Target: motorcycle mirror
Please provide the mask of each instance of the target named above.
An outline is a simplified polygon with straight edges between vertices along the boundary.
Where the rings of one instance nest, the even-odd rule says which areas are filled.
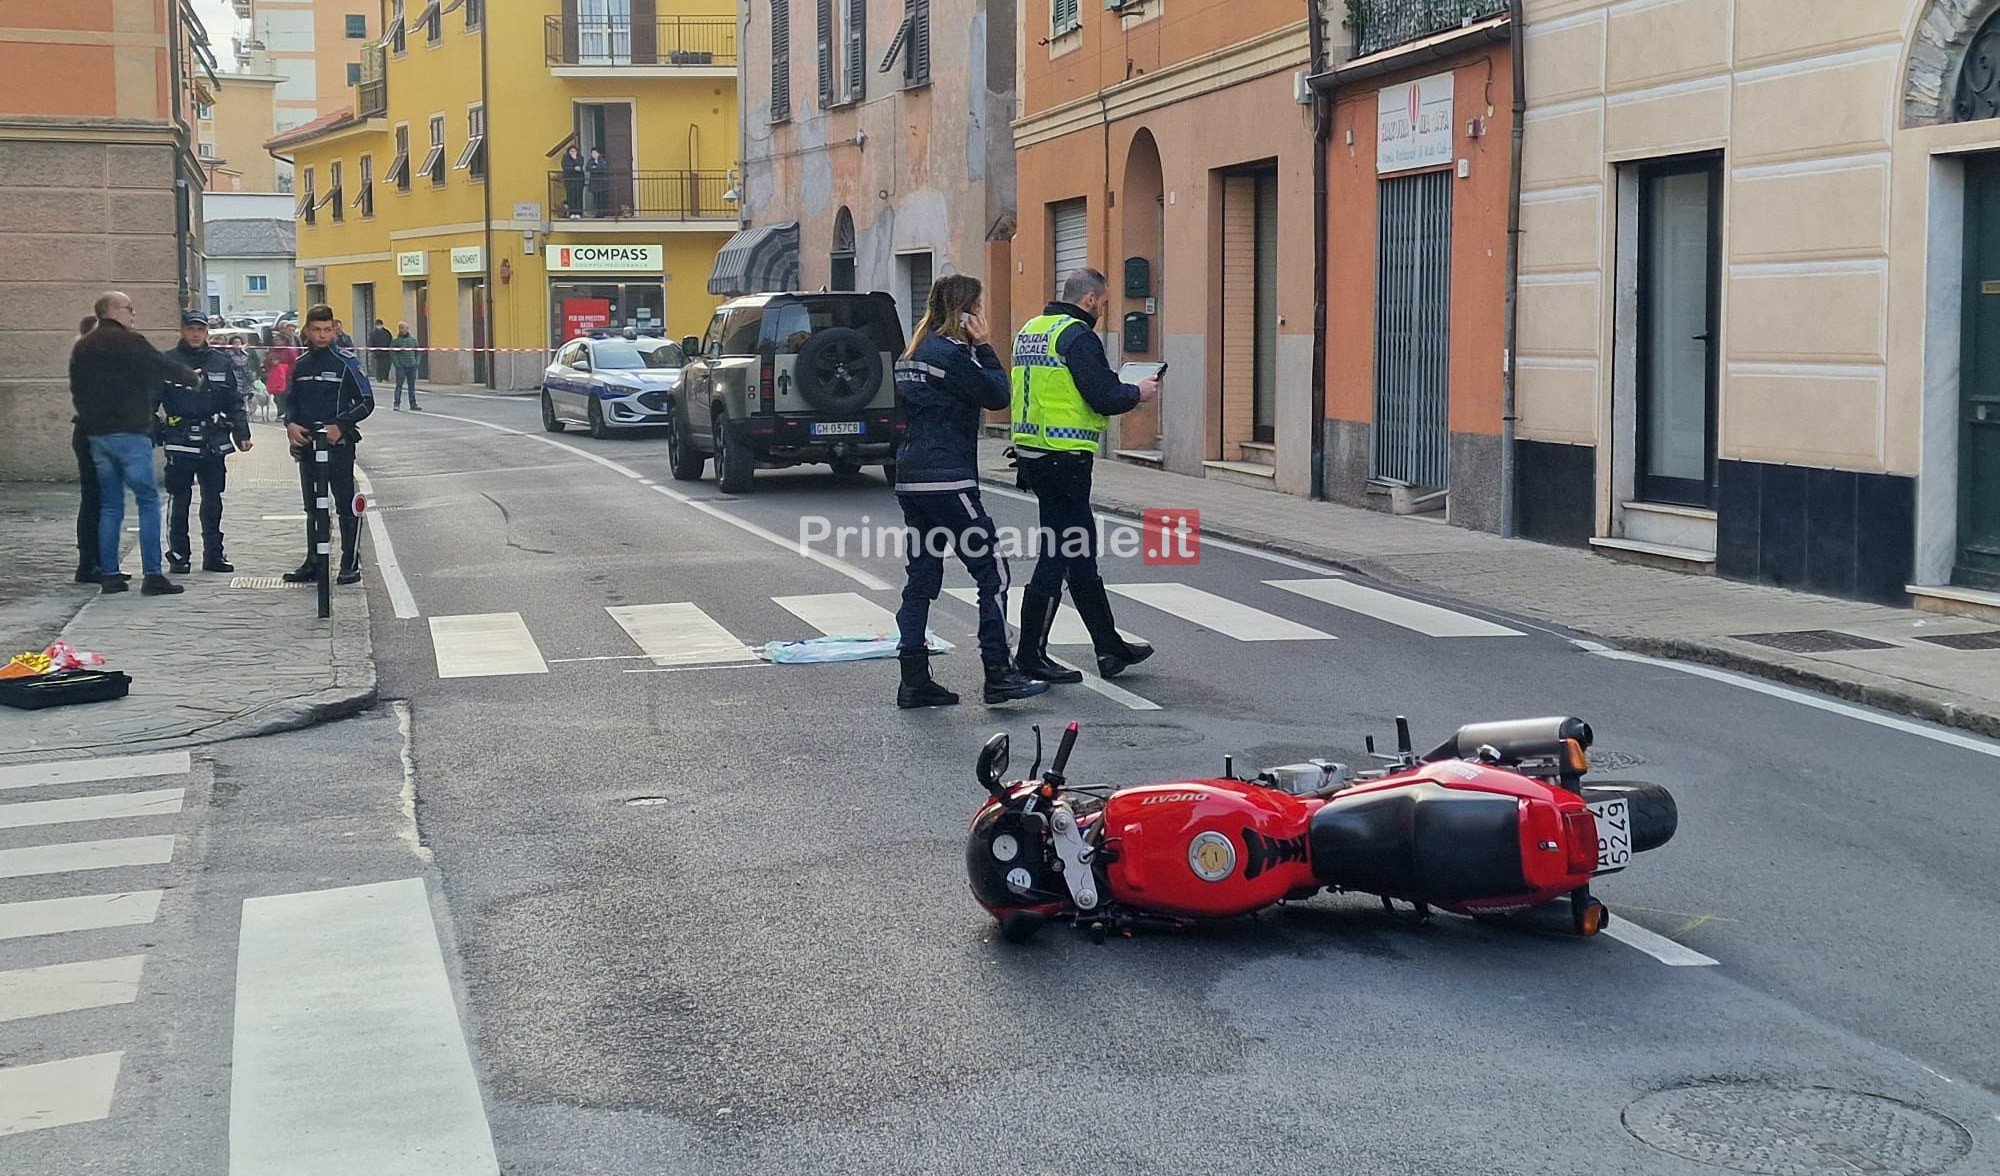
[[[1001,784],[1009,762],[1009,736],[1004,732],[993,735],[985,744],[976,760],[976,774],[979,781],[989,792],[999,795],[1001,791]]]

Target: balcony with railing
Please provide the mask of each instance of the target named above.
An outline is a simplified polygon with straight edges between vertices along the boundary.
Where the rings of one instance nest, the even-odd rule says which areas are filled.
[[[686,71],[697,76],[712,72],[733,73],[737,62],[736,24],[728,17],[659,16],[651,18],[572,16],[545,17],[545,47],[548,66],[564,71],[655,69],[668,73]]]
[[[1509,12],[1509,0],[1347,0],[1347,22],[1353,32],[1356,58],[1364,57]]]
[[[715,220],[734,222],[737,218],[737,205],[730,199],[730,178],[727,172],[681,171],[633,171],[617,169],[580,175],[551,172],[548,177],[550,217],[556,221]]]

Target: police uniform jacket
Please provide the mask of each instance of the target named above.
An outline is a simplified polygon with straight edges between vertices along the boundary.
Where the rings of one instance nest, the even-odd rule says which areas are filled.
[[[169,351],[169,357],[192,370],[199,379],[195,383],[171,382],[163,385],[159,404],[166,418],[165,435],[168,444],[185,443],[191,435],[201,435],[203,448],[209,453],[229,451],[225,441],[232,437],[237,444],[250,440],[251,432],[244,406],[238,368],[232,357],[213,347],[190,348],[183,342]],[[215,422],[217,416],[225,417],[226,425]]]
[[[362,435],[356,425],[372,413],[374,401],[372,388],[354,353],[337,347],[304,351],[293,368],[283,413],[285,423],[312,428],[327,424],[339,424],[345,442],[359,441]]]

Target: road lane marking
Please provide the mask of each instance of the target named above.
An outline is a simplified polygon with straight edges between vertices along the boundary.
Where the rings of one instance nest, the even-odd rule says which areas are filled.
[[[1162,710],[1160,705],[1110,682],[1082,667],[1051,657],[1050,661],[1079,671],[1083,675],[1081,685],[1132,710]]]
[[[519,612],[429,617],[438,677],[449,678],[547,673],[547,667]]]
[[[1358,584],[1346,579],[1266,580],[1267,585],[1432,637],[1518,637],[1524,635],[1520,631],[1441,607]]]
[[[371,480],[357,464],[354,471],[357,483],[369,504],[365,528],[375,547],[376,567],[391,601],[393,613],[399,619],[412,619],[419,616],[420,612],[398,562],[388,531],[376,506],[377,500]]]
[[[152,890],[66,897],[0,904],[0,939],[11,939],[72,932],[149,924],[156,918],[163,891]]]
[[[630,606],[607,606],[606,610],[656,666],[672,666],[755,660],[753,651],[696,605],[688,602]]]
[[[109,1115],[124,1052],[116,1051],[32,1065],[0,1068],[0,1136],[104,1119]]]
[[[1588,653],[1609,659],[1647,665],[1708,679],[1907,734],[1994,758],[2000,758],[2000,744],[1945,730],[1932,729],[1916,722],[1871,712],[1863,708],[1773,683],[1702,665],[1676,662],[1609,648],[1596,642],[1575,640],[1571,643]]]
[[[1669,966],[1717,966],[1719,961],[1648,930],[1620,917],[1607,922],[1599,933],[1645,953]]]
[[[1193,624],[1241,641],[1335,640],[1334,635],[1184,584],[1169,582],[1144,582],[1106,586],[1110,591],[1180,618]]]
[[[0,1022],[135,1002],[137,998],[145,955],[128,956],[0,971]]]
[[[0,829],[17,828],[75,822],[167,815],[181,811],[186,789],[175,788],[149,791],[8,804],[0,805]]]
[[[175,847],[175,836],[163,835],[30,846],[0,851],[0,879],[165,863],[172,860]]]
[[[648,488],[666,497],[835,571],[872,590],[889,590],[893,585],[860,568],[817,551],[801,551],[797,540],[781,536],[745,519],[729,514],[710,503],[696,500],[664,484],[653,483]],[[644,483],[650,481],[640,472],[622,464],[553,438],[476,419],[426,413],[429,417],[474,425],[552,446],[602,466],[630,479]]]
[[[869,635],[898,635],[898,626],[895,614],[858,593],[836,593],[772,597],[774,602],[826,636]],[[955,645],[931,633],[932,648],[953,649]]]
[[[231,1176],[494,1176],[498,1162],[422,879],[406,880],[245,900],[238,959],[229,1119]]]
[[[1092,645],[1090,636],[1073,608],[1060,608],[1047,640],[1049,645]],[[1007,595],[1007,623],[1017,630],[1021,627],[1022,592],[1010,591]],[[946,589],[947,594],[968,604],[977,605],[978,589],[961,587]],[[1137,642],[1142,639],[1120,628],[1119,633],[1127,642]]]
[[[187,774],[192,770],[190,753],[184,751],[23,764],[0,767],[0,790],[56,784],[65,784]]]

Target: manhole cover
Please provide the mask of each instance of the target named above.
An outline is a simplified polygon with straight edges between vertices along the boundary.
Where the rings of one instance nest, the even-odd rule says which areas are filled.
[[[1981,632],[1927,636],[1917,638],[1922,641],[1958,650],[1975,651],[2000,649],[2000,631]]]
[[[1588,752],[1589,767],[1593,773],[1611,772],[1639,767],[1645,763],[1642,757],[1634,753],[1592,747]]]
[[[662,805],[672,803],[672,798],[663,796],[641,796],[628,799],[624,803],[629,806],[647,806]]]
[[[1800,631],[1741,635],[1736,639],[1796,653],[1816,653],[1888,649],[1897,648],[1893,644],[1830,630]]]
[[[1733,1171],[1778,1176],[1850,1176],[1862,1172],[1884,1176],[1923,1176],[1940,1172],[1971,1152],[1972,1136],[1956,1122],[1935,1112],[1890,1098],[1831,1088],[1783,1088],[1720,1082],[1672,1089],[1644,1097],[1625,1108],[1622,1122],[1635,1137],[1664,1153]]]
[[[280,589],[289,588],[311,588],[316,586],[312,582],[294,584],[285,582],[280,576],[234,576],[229,583],[230,588]]]

